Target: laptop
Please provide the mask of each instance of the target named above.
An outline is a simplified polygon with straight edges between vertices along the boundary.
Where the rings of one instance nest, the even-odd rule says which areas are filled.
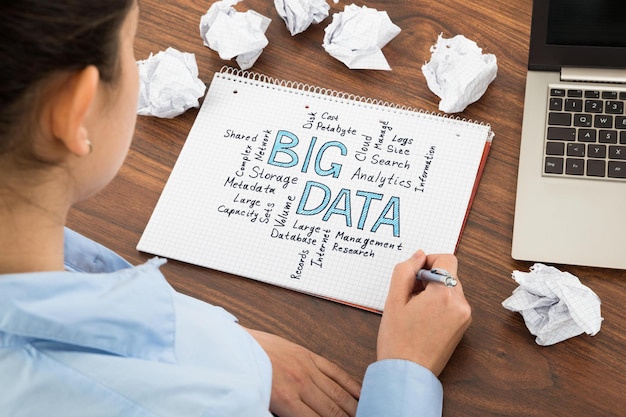
[[[626,106],[626,0],[534,0],[522,130],[512,246],[512,257],[517,260],[626,269]]]

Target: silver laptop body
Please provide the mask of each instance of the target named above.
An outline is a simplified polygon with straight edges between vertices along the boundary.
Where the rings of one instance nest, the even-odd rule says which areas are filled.
[[[626,0],[534,0],[528,73],[526,85],[512,246],[512,257],[517,260],[626,269],[626,178],[597,178],[575,175],[544,174],[552,158],[545,159],[548,109],[553,103],[547,98],[551,88],[558,92],[574,90],[591,90],[600,92],[600,96],[618,93],[617,99],[604,104],[619,104],[619,97],[626,98]],[[617,143],[598,146],[588,143],[576,143],[576,138],[561,145],[566,151],[562,158],[567,169],[577,169],[576,159],[567,160],[569,151],[593,152],[600,148],[615,153],[621,151],[620,134],[625,138],[623,115],[611,117],[621,126],[605,127],[607,138],[616,137]],[[574,110],[576,120],[593,120],[594,114],[587,114],[587,105],[594,104],[582,96],[582,109]],[[621,165],[610,165],[609,170],[613,169],[620,177]],[[587,7],[597,8],[591,14]],[[568,12],[572,20],[571,25],[567,19]],[[577,132],[575,137],[582,137],[582,132]],[[588,168],[583,164],[581,172]]]

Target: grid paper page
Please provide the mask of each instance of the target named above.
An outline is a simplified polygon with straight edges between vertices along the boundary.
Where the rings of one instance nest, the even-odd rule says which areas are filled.
[[[458,243],[479,170],[492,136],[489,126],[353,100],[253,79],[249,76],[219,73],[214,78],[184,147],[137,247],[141,251],[235,274],[368,309],[382,311],[393,266],[421,248],[427,253],[454,252]]]

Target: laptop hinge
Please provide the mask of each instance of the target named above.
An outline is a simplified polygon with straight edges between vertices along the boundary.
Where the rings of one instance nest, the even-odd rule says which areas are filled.
[[[626,70],[616,69],[585,68],[584,68],[564,67],[561,70],[561,81],[580,81],[593,82],[616,83],[626,83]]]

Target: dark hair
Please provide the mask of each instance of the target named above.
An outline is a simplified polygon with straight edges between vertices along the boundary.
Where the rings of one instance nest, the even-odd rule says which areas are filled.
[[[68,74],[91,65],[97,66],[102,82],[113,83],[119,74],[118,49],[120,28],[135,0],[4,0],[0,8],[0,154],[31,144],[24,143],[24,125],[32,131],[28,117],[32,117],[39,107],[38,100],[47,81],[55,75]]]

